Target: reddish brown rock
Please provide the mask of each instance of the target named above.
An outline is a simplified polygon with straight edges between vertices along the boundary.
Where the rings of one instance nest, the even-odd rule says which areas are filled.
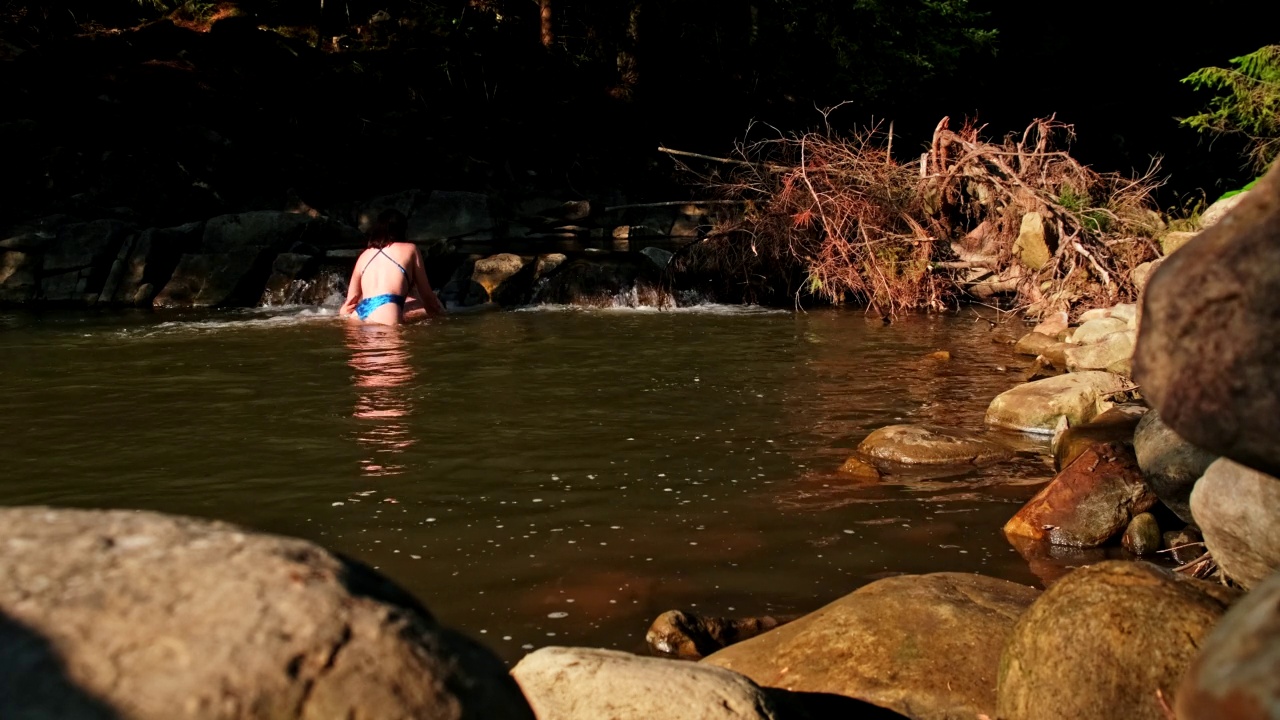
[[[1004,527],[1005,535],[1075,547],[1095,547],[1106,542],[1126,527],[1133,516],[1150,509],[1157,499],[1145,486],[1132,451],[1121,443],[1099,443],[1084,451],[1021,509]]]

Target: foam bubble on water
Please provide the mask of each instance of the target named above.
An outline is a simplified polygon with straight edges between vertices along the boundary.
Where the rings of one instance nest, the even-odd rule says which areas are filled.
[[[548,613],[547,617],[551,619],[562,619],[568,617],[568,612],[560,611]]]

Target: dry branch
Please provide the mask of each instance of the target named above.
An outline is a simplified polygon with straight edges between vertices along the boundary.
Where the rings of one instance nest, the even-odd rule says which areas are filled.
[[[752,250],[768,245],[773,256],[786,256],[803,265],[808,278],[804,292],[834,302],[861,302],[887,315],[919,308],[940,308],[956,293],[968,292],[958,275],[973,267],[977,256],[1002,279],[979,284],[983,291],[1015,295],[1011,301],[1035,314],[1065,309],[1075,304],[1111,303],[1135,297],[1129,270],[1156,255],[1150,240],[1161,226],[1150,195],[1158,185],[1155,166],[1138,178],[1098,173],[1074,160],[1065,147],[1073,136],[1072,128],[1051,118],[1035,120],[1025,130],[996,144],[982,139],[972,123],[952,131],[948,117],[940,120],[924,155],[900,166],[888,152],[893,137],[875,127],[841,138],[828,130],[739,144],[730,159],[662,148],[663,152],[720,163],[724,168],[699,178],[725,198],[744,201],[747,211],[729,230],[746,231],[752,239]],[[1039,212],[1052,253],[1048,262],[1037,268],[1025,266],[1013,249],[1025,214]]]

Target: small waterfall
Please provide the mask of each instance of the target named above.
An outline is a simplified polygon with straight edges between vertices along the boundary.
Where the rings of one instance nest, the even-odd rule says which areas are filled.
[[[340,305],[345,297],[347,280],[344,274],[328,269],[320,269],[312,279],[283,279],[269,283],[262,296],[261,305],[265,307],[272,307],[306,305],[333,307]]]

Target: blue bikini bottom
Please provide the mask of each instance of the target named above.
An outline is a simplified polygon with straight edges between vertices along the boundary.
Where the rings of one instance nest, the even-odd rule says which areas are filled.
[[[366,320],[376,310],[382,306],[389,303],[394,303],[402,310],[406,301],[406,297],[402,295],[392,294],[383,294],[362,299],[356,306],[356,313],[361,320]]]

